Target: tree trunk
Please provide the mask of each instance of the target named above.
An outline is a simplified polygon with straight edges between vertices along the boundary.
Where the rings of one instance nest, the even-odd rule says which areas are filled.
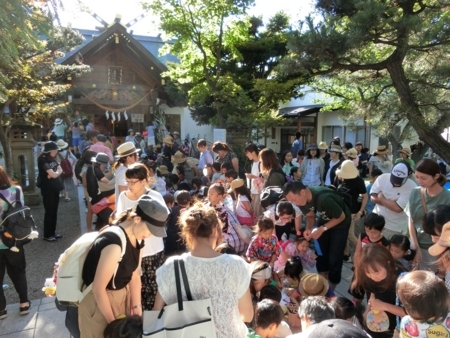
[[[402,108],[406,113],[409,122],[419,136],[419,139],[425,143],[437,153],[445,162],[450,163],[450,144],[441,135],[437,129],[439,126],[435,129],[429,126],[424,119],[420,110],[416,102],[409,86],[409,82],[406,77],[402,64],[402,60],[393,60],[387,64],[387,69],[390,75],[403,107]]]
[[[5,169],[10,177],[13,177],[14,172],[13,168],[12,153],[10,145],[10,141],[6,134],[5,128],[4,127],[0,127],[0,142],[2,146],[5,163]]]

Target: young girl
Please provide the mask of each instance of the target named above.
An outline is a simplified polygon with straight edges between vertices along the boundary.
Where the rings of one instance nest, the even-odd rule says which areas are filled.
[[[179,178],[179,182],[184,181],[185,177],[185,169],[183,165],[177,165],[176,167],[176,171]]]
[[[450,334],[450,297],[444,282],[432,272],[418,270],[407,274],[399,278],[397,288],[398,296],[404,307],[408,315],[403,317],[400,324],[401,337],[408,338],[448,337]]]
[[[255,230],[257,234],[252,239],[247,250],[246,255],[248,259],[252,262],[258,260],[269,263],[272,267],[278,257],[281,253],[281,247],[278,242],[277,237],[273,233],[275,226],[272,220],[266,217],[262,216],[259,219]]]
[[[334,309],[335,313],[336,319],[342,319],[350,322],[356,326],[362,329],[362,324],[364,321],[363,316],[364,308],[361,304],[350,301],[348,298],[342,297],[336,297],[331,299],[330,303]]]
[[[323,186],[323,179],[325,175],[325,162],[320,156],[317,144],[311,144],[307,150],[305,158],[302,163],[300,170],[302,174],[302,181],[304,185],[309,186]]]
[[[290,176],[291,176],[293,181],[300,181],[302,176],[300,170],[298,169],[300,168],[295,166],[291,168],[290,172]]]
[[[230,193],[234,193],[236,201],[236,207],[235,214],[241,225],[246,225],[250,227],[254,225],[255,221],[254,220],[254,215],[253,210],[251,204],[252,198],[249,189],[244,185],[244,181],[241,179],[236,179],[231,182],[231,186],[228,192]]]
[[[389,250],[391,254],[397,262],[401,264],[405,271],[411,271],[412,267],[412,261],[414,258],[416,251],[411,249],[409,240],[406,236],[402,235],[393,235],[389,242]]]
[[[351,285],[352,291],[359,287],[368,294],[368,310],[380,311],[384,311],[387,315],[389,319],[389,326],[387,331],[383,332],[374,332],[368,329],[367,332],[374,338],[384,337],[389,338],[393,336],[396,325],[396,317],[402,317],[406,314],[403,308],[396,305],[397,301],[396,290],[396,283],[399,276],[404,270],[397,266],[394,259],[387,248],[379,244],[371,243],[366,246],[362,249],[361,256],[355,267],[355,277]]]
[[[282,169],[286,176],[289,176],[290,174],[291,168],[295,166],[294,165],[292,162],[292,158],[293,158],[292,154],[289,150],[285,150],[281,155],[280,159],[280,163],[282,167]]]
[[[300,257],[302,262],[303,267],[307,268],[309,270],[315,268],[317,255],[314,254],[309,247],[310,242],[303,237],[297,237],[294,242],[289,240],[281,244],[282,250],[282,254],[278,258],[274,265],[274,270],[277,272],[284,268],[288,259],[294,256]]]

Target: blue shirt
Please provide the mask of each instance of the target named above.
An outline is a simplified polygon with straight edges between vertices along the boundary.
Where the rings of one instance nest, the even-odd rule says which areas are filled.
[[[211,164],[213,163],[213,159],[210,152],[207,149],[206,151],[201,153],[200,156],[198,167],[199,170],[203,170],[207,164]]]
[[[366,186],[366,190],[368,195],[368,201],[366,205],[366,210],[369,212],[373,212],[374,206],[375,208],[375,203],[371,201],[370,194],[370,193],[373,183],[371,183]]]
[[[296,158],[297,156],[298,151],[301,149],[303,149],[303,143],[300,139],[296,139],[292,144],[291,151],[293,157]]]

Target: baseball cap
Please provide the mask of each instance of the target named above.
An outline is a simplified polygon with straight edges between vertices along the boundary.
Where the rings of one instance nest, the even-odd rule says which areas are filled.
[[[351,323],[341,319],[329,319],[313,325],[314,328],[310,331],[308,337],[311,338],[366,338],[370,337],[366,332]]]
[[[407,180],[412,171],[410,167],[405,163],[398,163],[392,168],[391,173],[390,181],[394,186],[398,185],[402,186]]]
[[[146,222],[148,228],[152,234],[156,237],[167,237],[165,227],[167,220],[169,216],[169,212],[166,206],[159,201],[155,199],[148,195],[143,195],[138,201],[136,208],[136,214],[142,218],[142,220]]]

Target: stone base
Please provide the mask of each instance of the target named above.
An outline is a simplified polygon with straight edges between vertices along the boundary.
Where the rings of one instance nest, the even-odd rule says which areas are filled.
[[[30,206],[36,206],[40,205],[41,201],[41,197],[40,193],[35,192],[33,193],[29,192],[25,192],[24,195],[24,199],[25,205]]]

